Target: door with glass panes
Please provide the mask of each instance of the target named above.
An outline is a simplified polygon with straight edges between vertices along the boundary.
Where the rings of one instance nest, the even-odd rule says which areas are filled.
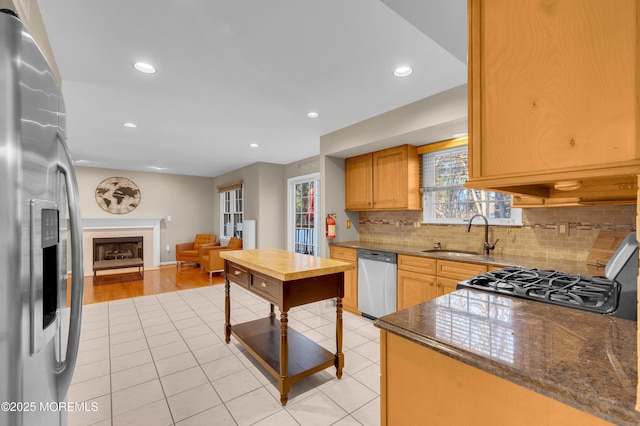
[[[318,250],[319,234],[318,226],[319,198],[319,174],[313,174],[289,179],[289,192],[288,249],[295,252],[317,256],[319,254]]]

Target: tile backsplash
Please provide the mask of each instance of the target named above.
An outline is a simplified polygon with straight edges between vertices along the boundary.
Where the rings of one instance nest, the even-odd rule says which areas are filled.
[[[523,226],[489,226],[489,242],[499,239],[494,252],[499,254],[582,261],[586,259],[600,231],[607,230],[633,232],[636,228],[636,205],[602,205],[598,206],[565,207],[523,209]],[[466,225],[448,225],[416,224],[422,220],[422,211],[386,211],[384,212],[360,212],[359,221],[359,240],[363,242],[395,244],[428,249],[433,248],[435,242],[440,242],[444,249],[483,251],[484,227],[483,221],[474,222],[470,233],[466,233]],[[559,223],[569,223],[569,234],[557,235],[557,227]]]

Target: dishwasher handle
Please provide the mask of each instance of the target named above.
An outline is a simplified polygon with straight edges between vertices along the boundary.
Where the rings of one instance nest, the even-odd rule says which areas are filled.
[[[358,258],[361,259],[369,260],[388,263],[397,264],[397,254],[388,252],[381,251],[377,251],[365,249],[358,249],[357,254]]]

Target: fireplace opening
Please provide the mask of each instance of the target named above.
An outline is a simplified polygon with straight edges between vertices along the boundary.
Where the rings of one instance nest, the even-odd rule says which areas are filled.
[[[98,271],[134,268],[138,268],[137,278],[144,279],[143,236],[134,236],[132,237],[93,238],[93,262],[94,284],[96,284]],[[125,274],[118,274],[122,275],[122,279],[116,280],[111,280],[108,282],[119,282],[132,280]]]

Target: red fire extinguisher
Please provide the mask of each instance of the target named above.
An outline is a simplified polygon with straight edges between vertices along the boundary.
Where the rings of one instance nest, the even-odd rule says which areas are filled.
[[[335,239],[336,237],[336,227],[335,214],[329,214],[328,216],[327,214],[326,225],[326,238],[329,239]]]

